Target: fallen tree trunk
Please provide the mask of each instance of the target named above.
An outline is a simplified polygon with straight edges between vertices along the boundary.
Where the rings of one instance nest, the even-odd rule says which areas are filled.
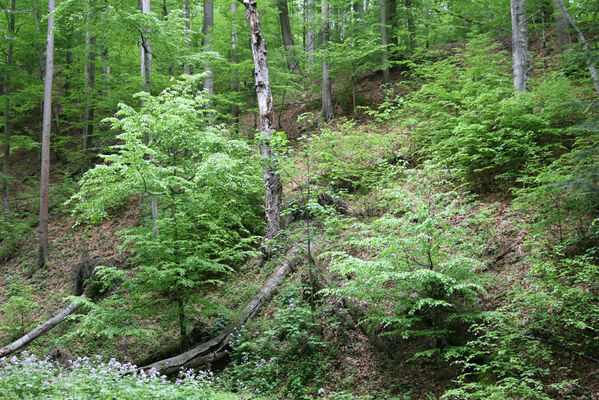
[[[40,336],[49,331],[65,319],[69,315],[76,311],[81,306],[76,302],[72,302],[65,308],[56,315],[50,319],[35,328],[14,342],[0,349],[0,358],[5,357],[11,354],[36,339]]]
[[[297,255],[298,246],[293,246],[286,254],[282,265],[270,277],[265,283],[260,291],[246,306],[241,312],[237,320],[216,337],[188,351],[177,356],[153,363],[142,368],[144,370],[155,368],[162,374],[170,375],[177,372],[183,368],[192,368],[200,366],[206,363],[213,362],[224,357],[226,348],[229,344],[230,336],[234,330],[244,324],[250,319],[255,316],[263,305],[270,300],[290,270],[294,269],[301,258]]]

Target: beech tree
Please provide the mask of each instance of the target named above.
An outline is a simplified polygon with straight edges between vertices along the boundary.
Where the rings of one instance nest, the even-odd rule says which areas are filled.
[[[47,263],[49,257],[48,230],[48,211],[49,189],[50,157],[50,140],[52,108],[52,90],[54,66],[54,18],[55,0],[49,0],[48,5],[48,24],[46,48],[45,83],[43,109],[41,160],[40,188],[39,235],[38,268],[44,267]]]
[[[528,87],[528,82],[530,75],[530,57],[528,39],[528,24],[526,6],[526,0],[511,0],[512,39],[513,74],[514,86],[518,91],[526,91]]]
[[[322,117],[324,121],[329,121],[333,116],[333,109],[331,88],[331,84],[329,60],[327,52],[327,43],[330,24],[329,19],[329,0],[322,0],[321,6],[322,22],[322,47],[323,51],[322,66]]]
[[[3,204],[4,212],[7,216],[10,212],[10,162],[9,160],[10,156],[11,123],[10,118],[11,105],[10,102],[11,88],[10,90],[11,82],[10,78],[12,71],[15,34],[15,22],[16,0],[11,0],[10,8],[6,14],[7,21],[8,45],[6,56],[6,65],[5,74],[3,82],[4,104],[4,130],[3,153]]]
[[[214,26],[214,0],[204,0],[203,4],[204,8],[203,34],[202,45],[205,50],[210,50],[213,43],[212,37]],[[214,94],[214,69],[212,65],[208,64],[204,70],[206,73],[203,86],[208,93],[210,95]]]
[[[297,74],[301,74],[299,63],[299,61],[295,52],[295,45],[289,17],[289,9],[287,0],[277,0],[277,6],[279,13],[280,27],[287,58],[287,62],[290,72]]]

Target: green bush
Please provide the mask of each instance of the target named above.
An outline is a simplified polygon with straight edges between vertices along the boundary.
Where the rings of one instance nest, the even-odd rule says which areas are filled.
[[[385,334],[408,338],[418,336],[432,338],[438,347],[445,347],[455,333],[463,329],[463,325],[471,323],[479,313],[477,303],[479,295],[484,291],[482,279],[474,271],[481,266],[476,257],[482,250],[481,243],[473,233],[472,228],[484,221],[466,217],[469,213],[456,192],[448,188],[449,183],[439,178],[444,172],[428,168],[423,171],[405,170],[406,181],[395,188],[386,191],[389,213],[368,225],[359,225],[361,229],[354,232],[356,238],[342,245],[350,250],[329,253],[332,268],[342,276],[352,277],[341,287],[330,288],[325,291],[344,297],[356,298],[367,301],[370,306],[368,317],[371,326],[383,326]]]

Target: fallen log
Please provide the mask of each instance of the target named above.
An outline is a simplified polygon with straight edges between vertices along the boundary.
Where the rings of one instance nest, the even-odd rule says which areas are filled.
[[[71,302],[67,307],[62,310],[55,316],[38,326],[17,340],[6,346],[0,349],[0,358],[8,356],[52,329],[65,319],[69,315],[76,311],[80,306],[81,304],[77,302]]]
[[[241,312],[238,318],[218,336],[204,343],[199,345],[188,351],[177,356],[165,359],[140,368],[143,370],[157,369],[161,374],[170,375],[179,371],[184,368],[192,368],[213,362],[224,357],[226,347],[228,347],[231,335],[235,329],[240,327],[257,314],[261,307],[272,298],[278,288],[282,283],[289,271],[295,268],[300,259],[298,255],[298,246],[294,246],[286,252],[283,263],[270,277],[265,283],[260,291],[246,306]]]

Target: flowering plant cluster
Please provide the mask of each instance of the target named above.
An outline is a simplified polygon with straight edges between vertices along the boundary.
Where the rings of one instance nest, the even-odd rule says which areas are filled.
[[[41,359],[25,352],[18,356],[0,359],[0,399],[117,399],[121,400],[156,399],[165,400],[188,399],[235,400],[236,396],[218,393],[212,388],[216,381],[211,372],[187,370],[182,370],[174,382],[154,369],[147,371],[139,370],[134,364],[117,362],[114,358],[105,363],[100,356],[78,358],[69,362],[67,366],[61,366],[47,358]]]

